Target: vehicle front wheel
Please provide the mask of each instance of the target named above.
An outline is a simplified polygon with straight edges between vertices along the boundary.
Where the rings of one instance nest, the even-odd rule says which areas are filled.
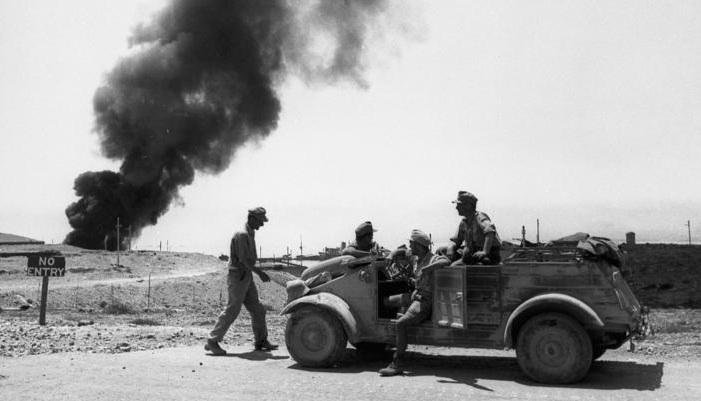
[[[339,320],[329,312],[321,308],[312,306],[306,306],[292,313],[287,323],[285,337],[287,348],[294,360],[304,367],[327,367],[332,365],[343,357],[347,342],[347,336]]]
[[[581,325],[569,316],[559,313],[543,313],[530,318],[521,328],[518,334],[516,351],[518,363],[525,374],[532,379],[538,382],[556,384],[577,382],[589,371],[592,360],[592,345],[590,337]]]

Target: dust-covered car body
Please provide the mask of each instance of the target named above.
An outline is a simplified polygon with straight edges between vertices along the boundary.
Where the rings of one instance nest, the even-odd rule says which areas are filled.
[[[519,250],[501,264],[494,266],[474,265],[446,267],[435,271],[434,283],[433,312],[430,320],[408,329],[408,340],[413,344],[494,349],[515,348],[520,366],[527,375],[537,381],[559,383],[579,380],[588,370],[592,361],[609,349],[620,347],[639,326],[641,315],[641,308],[619,269],[603,258],[588,258],[576,247],[545,247]],[[287,345],[293,358],[305,366],[322,366],[334,363],[341,357],[347,341],[360,349],[378,348],[395,342],[395,321],[398,309],[384,301],[388,296],[410,292],[408,282],[399,276],[390,260],[383,258],[358,259],[342,255],[305,270],[300,281],[288,283],[289,300],[282,313],[290,315],[286,332]]]

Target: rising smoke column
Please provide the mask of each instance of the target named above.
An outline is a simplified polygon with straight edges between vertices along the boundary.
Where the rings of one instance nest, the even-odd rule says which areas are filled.
[[[123,227],[130,227],[132,236],[137,238],[144,227],[155,224],[174,201],[179,201],[179,189],[194,182],[195,170],[215,175],[229,166],[237,148],[249,141],[266,138],[277,126],[281,107],[276,88],[288,73],[294,73],[306,80],[328,83],[346,79],[363,85],[364,53],[367,37],[376,24],[376,18],[387,9],[386,1],[360,0],[277,1],[269,0],[174,0],[149,22],[136,27],[130,40],[131,53],[118,62],[94,96],[95,131],[99,136],[103,155],[122,162],[119,172],[85,172],[76,178],[74,188],[79,200],[66,207],[66,214],[73,229],[66,237],[65,243],[92,249],[117,247],[115,225],[118,216]]]

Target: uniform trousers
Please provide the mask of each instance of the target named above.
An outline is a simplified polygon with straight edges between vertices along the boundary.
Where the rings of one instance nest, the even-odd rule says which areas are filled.
[[[396,322],[396,348],[397,352],[394,359],[398,359],[407,349],[407,327],[416,325],[428,319],[431,315],[432,309],[432,305],[430,301],[425,299],[419,300],[414,299],[406,311]]]
[[[250,270],[232,268],[234,269],[229,269],[227,281],[228,293],[228,299],[226,308],[219,315],[218,320],[210,334],[210,340],[216,342],[221,342],[230,326],[234,323],[240,312],[242,304],[250,313],[255,342],[258,343],[267,340],[266,311],[259,299],[257,288],[253,280],[253,276]]]

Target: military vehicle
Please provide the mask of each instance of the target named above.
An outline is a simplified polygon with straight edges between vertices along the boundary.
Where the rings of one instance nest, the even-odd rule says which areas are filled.
[[[431,319],[408,330],[409,343],[438,346],[495,349],[515,349],[517,361],[523,372],[534,381],[546,383],[570,383],[578,381],[586,375],[593,361],[610,349],[617,349],[632,336],[642,321],[641,306],[632,292],[615,260],[605,257],[611,252],[588,252],[586,246],[554,246],[533,248],[519,248],[499,265],[466,265],[446,267],[435,271],[434,284],[433,311]],[[386,301],[390,296],[411,292],[406,272],[400,265],[385,257],[355,258],[341,255],[306,269],[298,280],[287,282],[288,302],[281,313],[289,315],[286,330],[286,345],[293,359],[305,367],[324,367],[338,362],[343,357],[348,341],[359,350],[378,351],[395,342],[395,322],[399,308]]]

